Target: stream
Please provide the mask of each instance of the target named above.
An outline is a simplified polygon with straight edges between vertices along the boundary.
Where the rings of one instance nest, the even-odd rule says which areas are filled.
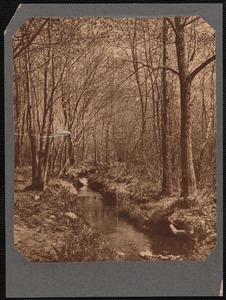
[[[124,217],[118,215],[117,208],[117,201],[114,203],[107,203],[107,201],[104,201],[103,196],[98,192],[93,191],[85,184],[78,192],[78,207],[80,211],[91,223],[94,227],[98,228],[101,233],[109,243],[119,251],[125,254],[124,260],[131,261],[139,261],[143,259],[139,256],[139,252],[146,250],[151,251],[151,239],[146,234],[142,232],[138,229],[129,221]],[[85,179],[82,179],[84,182],[86,184]]]

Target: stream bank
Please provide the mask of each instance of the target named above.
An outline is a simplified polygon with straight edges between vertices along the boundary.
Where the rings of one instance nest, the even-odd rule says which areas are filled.
[[[83,165],[75,169],[71,169],[63,178],[50,180],[45,191],[39,192],[25,189],[30,184],[31,176],[31,166],[25,166],[15,171],[14,242],[16,249],[29,260],[33,262],[74,261],[118,261],[133,260],[203,260],[207,258],[216,245],[216,199],[208,195],[200,194],[191,206],[186,206],[179,196],[165,197],[159,195],[153,188],[148,181],[142,180],[136,175],[129,175],[123,166],[117,166],[107,169],[103,166],[91,166]],[[82,210],[79,198],[85,196],[82,200],[82,205],[86,205],[89,200],[85,198],[88,194],[84,195],[81,187],[85,184],[81,177],[87,177],[92,194],[95,189],[99,204],[103,207],[99,211],[105,210],[101,216],[108,222],[113,210],[117,212],[117,218],[113,216],[112,221],[120,220],[122,226],[119,226],[122,244],[119,248],[110,235],[106,236],[104,232],[106,224],[97,229],[91,219],[86,216]],[[123,244],[129,230],[131,232],[130,249],[126,250],[128,244]],[[135,240],[140,241],[141,248],[133,245]],[[187,231],[191,231],[191,236],[185,235]],[[169,226],[175,224],[173,228]]]
[[[63,179],[53,179],[49,181],[45,191],[39,192],[25,189],[30,184],[31,176],[31,166],[25,166],[15,171],[14,217],[14,247],[26,258],[32,262],[83,262],[112,261],[123,260],[109,242],[92,225],[79,211],[77,203],[78,193],[77,189],[70,183]]]
[[[130,220],[134,225],[150,235],[157,235],[168,238],[169,241],[177,245],[168,251],[163,250],[160,254],[172,251],[169,255],[173,260],[177,258],[178,252],[176,248],[182,249],[178,253],[183,256],[183,260],[204,260],[208,257],[215,247],[216,243],[216,198],[211,194],[205,193],[205,191],[200,192],[195,199],[184,201],[184,199],[176,195],[169,197],[163,196],[150,185],[148,181],[139,178],[138,174],[130,175],[127,171],[125,165],[116,164],[107,169],[106,166],[99,166],[90,172],[88,168],[86,173],[83,169],[82,175],[87,177],[89,185],[92,189],[101,193],[106,201],[111,202],[117,201],[118,212]]]

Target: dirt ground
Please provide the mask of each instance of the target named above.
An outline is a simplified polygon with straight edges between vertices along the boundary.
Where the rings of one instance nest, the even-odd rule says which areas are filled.
[[[41,192],[27,191],[23,189],[31,183],[31,169],[28,167],[24,167],[17,170],[15,174],[15,187],[14,210],[14,243],[17,250],[31,261],[52,261],[56,254],[53,247],[57,243],[62,240],[62,237],[67,233],[67,225],[60,224],[59,220],[63,213],[58,211],[57,207],[54,203],[43,197]]]

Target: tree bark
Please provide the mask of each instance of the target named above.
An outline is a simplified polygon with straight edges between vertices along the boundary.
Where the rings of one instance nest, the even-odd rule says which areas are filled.
[[[166,69],[162,69],[162,94],[163,98],[162,109],[162,159],[162,172],[163,170],[162,179],[162,194],[167,195],[169,195],[171,191],[170,168],[170,160],[169,153],[170,155],[169,146],[169,124],[168,120],[169,116],[169,99],[167,93],[167,86]],[[167,59],[167,51],[166,47],[167,39],[167,27],[166,20],[167,19],[163,18],[163,65],[166,65]]]
[[[68,156],[71,167],[72,166],[75,164],[74,149],[73,143],[71,137],[72,136],[68,136]]]
[[[36,181],[35,189],[40,190],[44,190],[46,186],[49,159],[50,141],[49,137],[51,130],[51,126],[53,122],[53,103],[55,84],[55,77],[53,57],[53,52],[49,45],[48,51],[47,57],[47,61],[45,66],[44,75],[44,103],[43,120],[42,127],[40,135],[40,145],[39,152],[38,167],[38,171]],[[49,19],[48,24],[48,41],[51,46],[51,24]],[[51,91],[49,96],[48,94],[48,87],[51,86]],[[38,110],[38,106],[36,109]]]
[[[211,81],[211,107],[210,107],[208,120],[206,128],[204,140],[200,150],[199,159],[197,163],[197,172],[196,170],[197,182],[199,183],[202,171],[202,163],[204,158],[204,154],[206,147],[207,143],[208,143],[211,132],[214,116],[214,110],[213,106],[214,100],[213,102],[214,96],[214,66],[215,68],[214,64],[212,68]]]
[[[188,66],[187,68],[186,60],[184,28],[181,17],[175,17],[175,25],[177,33],[176,36],[176,46],[178,67],[180,84],[181,115],[181,167],[182,171],[181,192],[181,197],[188,197],[193,196],[197,193],[196,179],[193,160],[192,144],[191,127],[191,81],[189,77]]]
[[[37,178],[38,165],[37,148],[36,124],[36,120],[35,109],[32,105],[31,100],[31,80],[30,75],[31,77],[30,70],[30,62],[29,51],[26,51],[25,55],[26,65],[27,76],[26,77],[26,88],[28,104],[28,119],[29,129],[28,127],[30,142],[31,146],[32,162],[32,187],[36,188]]]

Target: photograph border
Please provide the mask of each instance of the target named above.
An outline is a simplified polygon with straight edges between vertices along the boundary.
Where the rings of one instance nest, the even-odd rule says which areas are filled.
[[[40,4],[23,4],[19,6],[5,32],[5,154],[5,170],[6,250],[6,295],[13,298],[26,297],[102,297],[123,297],[178,296],[218,296],[223,275],[223,129],[223,93],[222,22],[222,4],[181,3],[173,4],[100,4]],[[217,247],[206,261],[202,262],[118,262],[84,263],[30,263],[14,249],[13,236],[14,186],[14,169],[13,104],[12,51],[12,36],[23,23],[27,19],[31,17],[117,17],[153,17],[174,16],[176,15],[199,15],[211,25],[216,31],[217,101]]]

